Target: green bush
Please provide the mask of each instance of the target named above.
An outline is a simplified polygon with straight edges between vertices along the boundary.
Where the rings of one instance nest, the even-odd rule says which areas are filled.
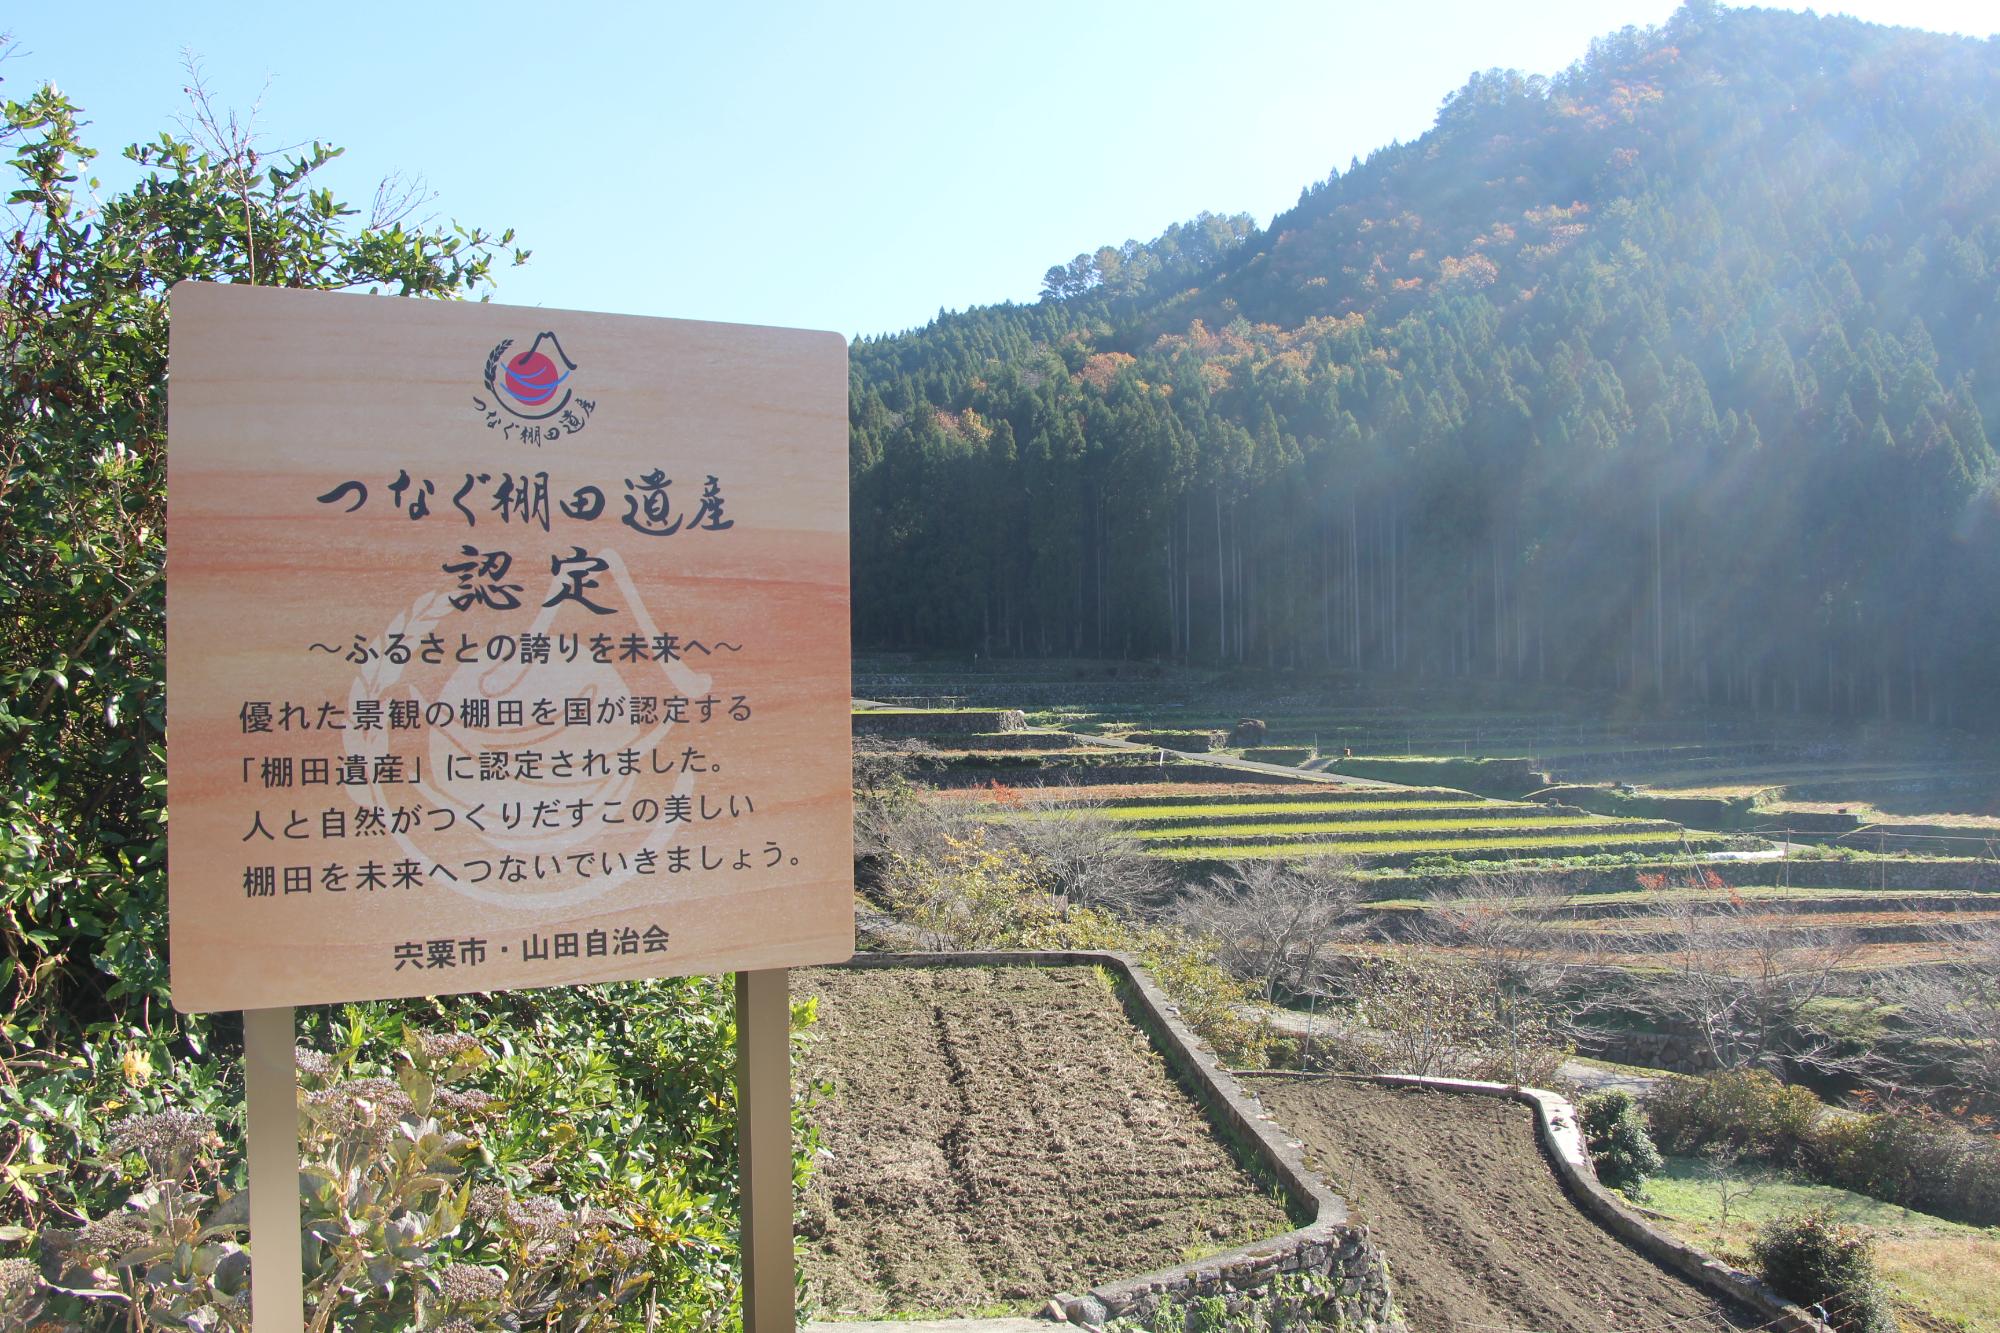
[[[1751,1248],[1762,1277],[1780,1294],[1802,1306],[1823,1310],[1828,1323],[1840,1333],[1893,1333],[1898,1327],[1876,1273],[1871,1239],[1864,1230],[1837,1222],[1830,1210],[1782,1214],[1764,1226]]]
[[[495,1138],[504,1141],[508,1104],[471,1085],[491,1056],[477,1039],[462,1033],[423,1033],[405,1026],[392,1061],[376,1065],[351,1043],[335,1054],[300,1049],[300,1178],[307,1329],[371,1333],[502,1316],[569,1333],[615,1328],[634,1303],[657,1297],[664,1231],[632,1210],[568,1204],[491,1149]],[[30,1291],[33,1301],[67,1328],[143,1327],[248,1330],[247,1194],[233,1186],[215,1124],[195,1111],[167,1111],[118,1121],[101,1167],[130,1197],[80,1228],[46,1228],[39,1237],[39,1272],[51,1279]]]
[[[1813,1137],[1805,1164],[1820,1181],[1930,1213],[1979,1226],[2000,1225],[2000,1145],[1989,1135],[1975,1134],[1925,1107],[1893,1108],[1866,1115],[1826,1119]]]
[[[1637,1103],[1628,1091],[1613,1089],[1586,1098],[1580,1108],[1580,1122],[1600,1181],[1629,1193],[1636,1193],[1647,1178],[1659,1171],[1665,1163],[1649,1135]]]
[[[643,1322],[648,1300],[660,1330],[695,1333],[729,1324],[736,1292],[732,999],[727,978],[690,978],[300,1011],[308,1044],[299,1055],[309,1114],[300,1138],[304,1174],[381,1169],[393,1156],[356,1155],[348,1121],[373,1115],[376,1134],[403,1135],[446,1175],[479,1189],[503,1188],[520,1217],[609,1219],[584,1231],[624,1236],[637,1263],[617,1279],[620,1299],[593,1318],[607,1328]],[[9,1228],[23,1252],[71,1267],[91,1288],[190,1301],[183,1312],[215,1306],[226,1328],[236,1231],[226,1205],[243,1190],[240,1063],[216,1055],[151,1067],[110,1051],[97,1078],[88,1061],[4,1093],[33,1154],[17,1164],[39,1202],[13,1212],[33,1225]],[[527,1293],[521,1260],[495,1251],[494,1212],[474,1207],[462,1227],[408,1240],[403,1288],[447,1264],[499,1265],[518,1278],[511,1300]],[[132,1224],[169,1225],[168,1212],[193,1225],[195,1271],[119,1266],[109,1248]],[[536,1299],[583,1312],[609,1271],[585,1249],[583,1267],[540,1266]],[[338,1328],[367,1328],[367,1318],[400,1319],[408,1309],[349,1291]],[[201,1148],[191,1173],[153,1162],[168,1129]],[[69,1312],[74,1327],[126,1326],[115,1306],[98,1302],[94,1313]],[[413,1197],[413,1212],[433,1217],[445,1201],[437,1192]],[[335,1204],[308,1191],[308,1220]],[[438,1090],[426,1109],[413,1073]],[[461,1269],[452,1280],[461,1296],[477,1276]],[[799,1136],[802,1162],[815,1150],[811,1133]],[[443,1138],[433,1143],[420,1125],[434,1119]],[[350,1281],[315,1267],[323,1284]]]
[[[1673,1077],[1658,1082],[1645,1098],[1644,1107],[1654,1141],[1665,1154],[1690,1157],[1716,1144],[1752,1157],[1789,1164],[1796,1161],[1826,1109],[1810,1089],[1788,1085],[1764,1070],[1745,1069],[1720,1071],[1701,1078]]]
[[[186,279],[323,290],[370,288],[429,298],[478,294],[508,234],[415,225],[368,230],[324,188],[319,174],[341,151],[316,142],[290,159],[261,157],[247,141],[198,142],[173,132],[125,150],[137,183],[100,201],[78,200],[73,188],[96,154],[79,140],[80,112],[51,85],[0,107],[0,138],[14,218],[0,350],[8,385],[0,397],[0,626],[0,948],[10,964],[0,979],[0,1050],[76,1051],[89,1028],[113,1044],[163,1035],[185,1052],[209,1033],[206,1019],[176,1020],[167,1001],[164,785],[164,613],[167,290]]]
[[[0,1324],[228,1327],[239,1318],[236,1204],[243,1188],[240,1029],[234,1016],[177,1016],[168,1002],[165,891],[163,623],[167,290],[183,279],[444,298],[480,294],[511,236],[411,223],[371,228],[321,186],[337,150],[316,143],[289,160],[260,157],[248,143],[170,133],[126,151],[135,184],[86,203],[73,193],[94,154],[79,141],[79,111],[51,86],[0,107],[0,142],[16,216],[0,351],[9,387],[0,397],[0,590],[0,959]],[[358,1157],[346,1129],[321,1119],[303,1133],[305,1174],[368,1173],[425,1220],[398,1219],[394,1234],[325,1228],[310,1259],[351,1325],[478,1316],[504,1267],[508,1303],[559,1315],[686,1333],[730,1324],[736,1283],[731,999],[724,979],[684,980],[301,1011],[305,1042],[333,1064],[338,1093],[307,1069],[321,1108],[349,1127],[350,1109],[391,1145],[378,1157]],[[475,1039],[494,1058],[451,1075],[450,1098],[396,1082],[412,1071],[437,1084],[405,1039],[413,1030],[453,1044]],[[42,1283],[34,1255],[118,1294],[72,1310]],[[400,1273],[396,1295],[362,1291],[389,1251]],[[166,1253],[121,1246],[137,1229],[178,1242]],[[535,1236],[553,1226],[575,1239],[559,1263]],[[483,1208],[470,1182],[504,1190],[514,1213]],[[324,1212],[348,1206],[315,1185],[306,1202]],[[382,1173],[398,1162],[423,1167],[398,1184]],[[368,1278],[338,1275],[358,1261]]]

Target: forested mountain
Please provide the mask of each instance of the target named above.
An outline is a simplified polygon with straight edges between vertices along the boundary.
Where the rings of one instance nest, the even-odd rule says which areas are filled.
[[[1148,244],[1104,249],[1050,269],[1041,301],[944,315],[926,328],[853,346],[852,441],[856,641],[866,646],[1120,655],[1569,682],[1659,697],[1965,722],[1990,715],[2000,647],[2000,520],[1988,423],[2000,420],[2000,44],[1791,13],[1690,4],[1661,28],[1612,35],[1554,80],[1488,71],[1448,98],[1431,131],[1314,184],[1266,229],[1208,214]]]

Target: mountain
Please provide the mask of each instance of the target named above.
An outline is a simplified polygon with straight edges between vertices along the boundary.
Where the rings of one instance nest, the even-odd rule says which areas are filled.
[[[1041,301],[974,309],[853,347],[851,451],[856,642],[869,647],[1148,656],[1443,677],[1472,674],[1620,689],[1642,697],[1967,722],[1992,714],[2000,640],[2000,518],[1988,424],[2000,409],[2000,45],[1836,18],[1690,3],[1660,28],[1618,32],[1553,80],[1490,70],[1447,98],[1432,129],[1313,184],[1265,229],[1214,215],[1050,269]]]

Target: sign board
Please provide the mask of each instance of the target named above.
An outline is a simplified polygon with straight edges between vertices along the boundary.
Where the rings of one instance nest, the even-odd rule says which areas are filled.
[[[224,285],[183,284],[172,293],[168,537],[169,875],[173,1002],[183,1010],[245,1009],[802,965],[852,953],[846,351],[837,334]]]

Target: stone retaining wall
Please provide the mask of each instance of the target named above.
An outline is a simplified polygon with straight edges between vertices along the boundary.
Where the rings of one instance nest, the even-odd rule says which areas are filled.
[[[1173,1268],[1101,1285],[1084,1294],[1054,1293],[1053,1303],[1070,1323],[1099,1325],[1111,1318],[1150,1314],[1164,1298],[1188,1299],[1250,1290],[1281,1274],[1308,1273],[1328,1277],[1338,1286],[1340,1314],[1360,1333],[1400,1333],[1405,1328],[1394,1306],[1388,1271],[1365,1225],[1351,1217],[1346,1203],[1306,1168],[1299,1151],[1274,1129],[1270,1118],[1180,1021],[1177,1008],[1132,959],[1118,953],[1088,951],[1011,951],[910,954],[858,954],[841,966],[858,969],[939,966],[1097,966],[1117,976],[1122,999],[1182,1085],[1199,1102],[1212,1121],[1250,1160],[1254,1170],[1279,1186],[1294,1213],[1312,1219],[1292,1232]]]
[[[939,736],[1020,731],[1026,726],[1024,711],[1017,709],[994,710],[922,711],[918,710],[876,710],[851,713],[852,735],[903,739]]]
[[[1516,1100],[1534,1109],[1539,1139],[1560,1180],[1581,1209],[1637,1251],[1702,1288],[1741,1305],[1763,1321],[1758,1327],[1782,1333],[1834,1333],[1829,1327],[1806,1310],[1786,1300],[1757,1277],[1718,1260],[1650,1224],[1598,1181],[1574,1107],[1567,1100],[1552,1092],[1488,1082],[1409,1075],[1327,1075],[1255,1071],[1258,1077],[1321,1079],[1336,1078]]]
[[[1163,731],[1138,731],[1125,734],[1120,738],[1131,744],[1167,749],[1183,753],[1204,753],[1221,748],[1226,738],[1222,732],[1199,730],[1167,730]]]

